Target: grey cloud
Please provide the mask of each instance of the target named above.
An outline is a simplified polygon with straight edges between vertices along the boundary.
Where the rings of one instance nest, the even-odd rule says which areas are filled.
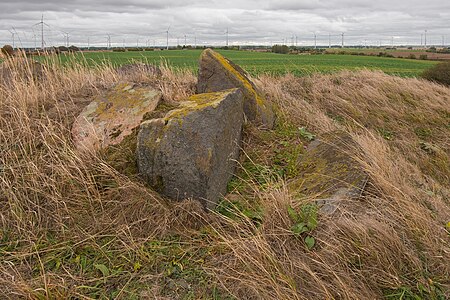
[[[123,1],[119,0],[63,0],[25,1],[0,0],[0,43],[12,43],[12,36],[8,31],[14,27],[23,46],[33,46],[36,33],[39,29],[34,24],[38,22],[43,12],[48,25],[45,29],[47,45],[53,45],[65,43],[62,31],[69,32],[71,44],[86,45],[88,36],[92,44],[105,45],[106,35],[111,34],[114,45],[125,44],[135,45],[138,38],[141,43],[155,43],[161,45],[165,44],[165,32],[170,24],[170,42],[172,46],[186,35],[189,43],[196,37],[199,44],[223,44],[225,40],[225,32],[228,27],[231,43],[265,43],[291,41],[295,35],[301,45],[311,45],[315,32],[321,44],[328,43],[329,34],[334,43],[338,43],[341,32],[346,33],[346,42],[356,44],[366,40],[372,43],[391,41],[393,35],[397,43],[420,43],[420,34],[428,30],[430,38],[438,43],[443,35],[450,42],[450,31],[448,23],[450,16],[450,2],[439,0],[420,1],[416,0],[380,0],[376,1],[360,0],[310,0],[306,1],[292,0],[264,1],[244,0],[213,1],[201,0],[188,1],[172,0],[160,1],[138,0]]]

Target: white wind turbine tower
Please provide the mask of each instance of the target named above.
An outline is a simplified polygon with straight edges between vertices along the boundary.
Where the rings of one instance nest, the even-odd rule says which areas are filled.
[[[109,34],[107,34],[107,49],[109,50],[111,47],[111,35]]]
[[[49,27],[44,21],[44,16],[42,15],[41,21],[33,25],[33,26],[40,25],[41,33],[41,49],[43,52],[45,47],[44,36],[44,25],[48,27]]]
[[[226,45],[228,48],[229,42],[229,30],[227,26],[226,35]]]
[[[69,47],[69,32],[67,32],[61,31],[63,35],[65,38],[65,43],[66,47]]]
[[[425,32],[424,38],[425,36],[424,41],[425,47],[427,47],[427,30],[423,31]]]
[[[193,33],[194,37],[194,49],[198,48],[197,47],[197,35],[195,29]]]
[[[313,32],[312,32],[314,36],[314,49],[318,48],[317,47],[317,35],[315,31]]]
[[[167,29],[166,34],[166,49],[169,50],[169,31],[171,26],[170,25]]]

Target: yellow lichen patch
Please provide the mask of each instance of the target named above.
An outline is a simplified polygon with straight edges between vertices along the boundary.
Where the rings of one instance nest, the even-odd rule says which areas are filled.
[[[147,88],[129,89],[130,85],[121,84],[109,92],[102,98],[99,98],[95,101],[99,103],[97,108],[94,113],[99,120],[108,120],[115,117],[121,110],[126,109],[130,112],[137,114],[146,109],[147,109],[150,100],[157,96],[158,92],[156,91],[149,92]]]
[[[183,117],[191,112],[199,110],[208,107],[216,108],[220,103],[224,99],[231,93],[232,93],[238,89],[231,89],[225,91],[200,94],[195,95],[191,96],[188,100],[180,103],[182,107],[178,109],[171,111],[166,115],[165,120],[167,121],[171,119]]]
[[[231,64],[227,59],[220,54],[216,52],[212,51],[210,51],[211,55],[212,55],[222,64],[224,68],[232,74],[236,79],[242,83],[244,88],[254,97],[257,104],[261,106],[265,106],[263,98],[259,95],[255,88],[253,84],[233,66]]]
[[[212,105],[216,104],[222,100],[224,96],[230,92],[231,91],[226,91],[225,93],[223,92],[218,92],[199,94],[193,95],[190,97],[188,101],[192,101],[196,103],[198,105],[206,104],[210,104]]]

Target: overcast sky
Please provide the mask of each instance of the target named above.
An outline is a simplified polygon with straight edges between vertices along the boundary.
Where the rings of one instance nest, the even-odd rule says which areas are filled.
[[[258,1],[248,0],[158,0],[27,0],[0,0],[0,44],[12,43],[13,39],[10,31],[14,32],[16,46],[31,47],[35,44],[40,45],[40,27],[36,25],[43,14],[47,25],[44,28],[46,46],[65,44],[64,32],[68,33],[70,45],[86,46],[89,38],[90,45],[106,46],[108,33],[113,46],[134,46],[139,42],[140,46],[157,44],[166,45],[166,31],[169,26],[169,45],[184,44],[185,35],[188,44],[207,45],[224,45],[226,40],[226,32],[228,27],[230,44],[270,44],[286,42],[290,45],[297,40],[298,45],[313,45],[315,33],[318,45],[328,45],[329,37],[332,44],[341,44],[341,33],[344,33],[345,44],[378,45],[421,44],[421,36],[427,30],[427,43],[441,45],[443,36],[446,44],[450,44],[450,0],[442,0],[279,0],[275,1],[269,0]]]

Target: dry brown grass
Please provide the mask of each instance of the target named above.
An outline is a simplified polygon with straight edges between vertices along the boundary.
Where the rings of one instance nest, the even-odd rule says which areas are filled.
[[[258,81],[266,94],[294,126],[305,126],[316,134],[322,134],[338,129],[348,131],[361,148],[354,155],[370,176],[370,182],[362,198],[343,201],[339,211],[331,216],[319,215],[319,227],[312,233],[318,242],[312,251],[291,232],[292,222],[287,213],[288,206],[298,207],[316,200],[312,196],[300,198],[291,194],[283,177],[270,177],[263,188],[256,180],[247,180],[248,191],[238,196],[261,208],[265,214],[259,223],[241,212],[231,219],[217,212],[205,213],[196,202],[168,203],[137,180],[124,176],[106,163],[98,153],[82,154],[75,150],[70,137],[70,124],[89,99],[121,80],[145,82],[160,87],[167,102],[178,101],[194,93],[195,79],[192,73],[180,70],[175,72],[163,65],[161,78],[136,74],[121,78],[110,65],[88,68],[78,64],[65,68],[56,67],[46,68],[40,80],[34,80],[31,68],[23,65],[23,58],[4,64],[16,74],[8,85],[0,84],[0,259],[0,292],[7,298],[53,299],[78,298],[156,299],[173,298],[219,298],[229,294],[239,299],[379,299],[392,290],[412,289],[416,294],[421,284],[429,293],[423,298],[435,296],[449,297],[450,259],[449,235],[444,224],[450,220],[449,185],[449,118],[450,89],[420,80],[398,78],[367,71],[297,78],[290,76],[279,78],[261,77]],[[109,268],[109,274],[103,274],[93,266],[101,263]],[[441,290],[432,294],[437,285]]]
[[[292,223],[287,213],[288,205],[293,207],[314,201],[316,197],[297,198],[289,192],[285,185],[271,184],[276,188],[263,191],[261,202],[265,212],[261,226],[257,227],[249,220],[243,225],[239,223],[217,233],[228,251],[211,271],[236,298],[255,299],[373,299],[396,293],[388,291],[399,291],[395,299],[413,297],[405,288],[417,289],[422,286],[431,293],[415,293],[426,299],[443,299],[449,296],[449,265],[445,262],[450,259],[449,236],[444,224],[450,219],[449,186],[450,167],[449,162],[449,118],[450,89],[420,80],[395,78],[382,73],[363,71],[357,73],[343,72],[333,75],[317,75],[305,78],[285,77],[275,80],[269,77],[260,77],[260,85],[272,100],[295,126],[306,126],[315,133],[324,134],[338,129],[348,131],[361,148],[353,156],[370,176],[369,185],[360,199],[343,201],[339,211],[331,216],[320,215],[320,225],[314,234],[319,244],[314,251],[308,251],[290,231]],[[420,141],[434,144],[435,152],[428,152],[421,147]],[[443,285],[441,294],[434,292],[434,279]],[[394,136],[385,136],[384,128],[392,130]],[[430,133],[426,137],[417,128]]]
[[[111,66],[88,69],[78,64],[66,69],[55,67],[44,69],[39,80],[34,76],[30,61],[22,57],[7,61],[3,66],[10,73],[10,80],[2,82],[0,86],[0,143],[1,147],[0,170],[0,199],[1,225],[0,240],[9,245],[22,242],[25,246],[2,251],[2,260],[0,285],[3,293],[10,292],[28,296],[33,294],[35,285],[32,279],[32,265],[23,265],[22,258],[28,258],[39,254],[36,244],[44,243],[51,235],[60,241],[77,244],[91,240],[92,246],[96,247],[95,238],[110,235],[122,236],[126,240],[142,237],[148,239],[163,235],[169,228],[198,226],[192,216],[192,212],[202,212],[198,205],[188,202],[173,206],[162,201],[159,196],[145,188],[141,183],[132,181],[109,166],[96,154],[79,153],[74,148],[70,134],[70,127],[74,119],[92,97],[121,80],[132,80],[137,78],[120,78]],[[155,85],[173,75],[165,69],[162,78],[145,78],[148,82]],[[189,89],[183,86],[190,78],[183,77],[176,85],[183,88],[183,93],[188,93]],[[18,281],[10,281],[9,272],[19,273]],[[64,285],[64,281],[57,280],[56,286]],[[47,245],[44,253],[56,245]],[[45,281],[46,274],[44,269],[41,280]],[[16,265],[7,261],[19,262],[20,267]],[[172,90],[168,98],[175,96]],[[50,295],[48,290],[43,294]],[[142,78],[141,74],[135,75]]]

